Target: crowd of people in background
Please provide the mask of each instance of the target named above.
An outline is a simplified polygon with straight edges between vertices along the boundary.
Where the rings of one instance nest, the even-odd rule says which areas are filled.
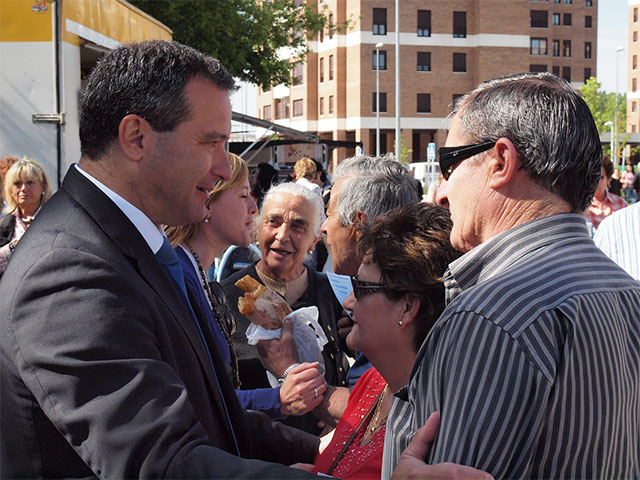
[[[486,81],[455,101],[445,145],[438,152],[441,175],[438,189],[424,199],[422,184],[392,157],[344,157],[331,172],[317,159],[299,158],[288,175],[267,161],[251,166],[225,148],[231,132],[230,92],[235,82],[220,62],[176,42],[153,41],[121,46],[102,58],[88,78],[81,97],[80,126],[81,160],[71,166],[55,196],[47,173],[36,159],[9,157],[0,160],[4,206],[0,221],[1,477],[212,478],[312,478],[315,473],[341,478],[637,478],[640,474],[640,201],[640,176],[630,164],[621,173],[603,152],[588,106],[566,81],[547,73],[527,73]],[[303,360],[293,320],[283,317],[279,336],[253,342],[246,337],[251,320],[240,312],[238,280],[248,277],[279,295],[293,313],[310,311],[323,344],[317,360]],[[343,299],[332,282],[341,280],[350,286]]]

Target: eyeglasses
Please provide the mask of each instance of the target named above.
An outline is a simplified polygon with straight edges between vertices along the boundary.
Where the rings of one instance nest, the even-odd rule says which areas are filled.
[[[222,287],[219,283],[214,281],[215,282],[209,282],[210,289],[215,301],[215,305],[213,305],[213,310],[217,318],[222,320],[224,323],[228,333],[231,337],[236,331],[237,327],[235,317],[227,305],[225,293]]]
[[[357,299],[363,296],[369,295],[385,289],[385,285],[381,283],[369,282],[358,279],[354,277],[350,277],[353,290],[354,296]]]
[[[438,159],[441,172],[445,180],[448,180],[456,164],[461,161],[488,150],[495,145],[494,140],[482,143],[451,147],[442,147],[438,149]]]

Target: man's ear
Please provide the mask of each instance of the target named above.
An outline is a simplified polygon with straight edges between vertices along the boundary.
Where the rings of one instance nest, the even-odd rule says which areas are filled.
[[[489,185],[494,188],[500,188],[511,181],[521,167],[520,157],[515,147],[511,141],[505,137],[501,137],[496,143],[494,150],[495,154],[490,157],[490,178]]]
[[[367,215],[361,211],[359,209],[355,214],[353,223],[356,225],[362,226],[366,224],[367,220]]]
[[[119,147],[123,154],[129,159],[135,161],[139,161],[143,159],[145,150],[149,148],[151,139],[152,129],[149,123],[140,116],[133,114],[129,114],[122,119],[119,125]]]

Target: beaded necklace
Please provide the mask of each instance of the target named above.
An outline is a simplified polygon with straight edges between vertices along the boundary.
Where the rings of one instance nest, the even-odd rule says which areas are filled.
[[[229,332],[220,314],[215,310],[214,306],[221,306],[216,296],[213,294],[204,269],[201,264],[199,256],[191,246],[185,241],[183,242],[188,248],[196,262],[200,274],[201,282],[209,300],[210,304],[214,310],[214,316],[219,327],[222,332],[229,347],[231,362],[232,378],[235,388],[239,388],[240,384],[239,375],[238,362],[237,355],[233,346]]]

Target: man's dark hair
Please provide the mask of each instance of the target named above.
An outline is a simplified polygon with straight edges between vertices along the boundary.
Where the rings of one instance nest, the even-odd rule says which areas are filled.
[[[200,77],[227,92],[234,88],[234,80],[219,61],[203,54],[194,49],[175,42],[161,41],[149,41],[121,46],[102,58],[89,76],[81,97],[79,130],[82,155],[94,160],[100,157],[118,137],[119,124],[126,115],[133,114],[141,116],[158,132],[172,131],[191,114],[185,96],[187,83],[195,77]]]
[[[513,142],[524,168],[536,183],[558,195],[570,204],[573,212],[582,212],[590,203],[598,184],[601,170],[602,149],[596,126],[588,107],[577,91],[566,81],[549,73],[524,73],[487,81],[457,100],[454,112],[460,120],[461,129],[469,143],[492,142],[504,136]]]

